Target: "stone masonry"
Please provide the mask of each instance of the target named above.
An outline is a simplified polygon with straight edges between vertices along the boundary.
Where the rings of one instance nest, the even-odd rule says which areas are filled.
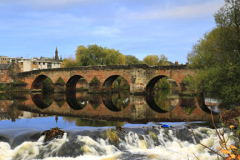
[[[79,78],[83,77],[88,83],[92,80],[94,76],[101,82],[100,87],[93,92],[106,92],[110,88],[112,83],[117,77],[121,76],[126,79],[130,87],[130,93],[139,93],[152,92],[154,85],[157,81],[163,77],[168,77],[166,78],[175,80],[178,85],[180,92],[182,87],[178,84],[188,75],[192,76],[196,73],[192,70],[188,70],[186,65],[168,66],[156,66],[152,67],[144,64],[140,64],[138,65],[122,65],[100,66],[89,66],[85,67],[65,68],[61,68],[40,70],[25,72],[18,74],[18,78],[23,81],[27,83],[26,89],[37,90],[41,91],[42,83],[48,76],[54,84],[61,77],[64,81],[66,85],[64,86],[64,90],[72,89],[76,89],[76,84]]]

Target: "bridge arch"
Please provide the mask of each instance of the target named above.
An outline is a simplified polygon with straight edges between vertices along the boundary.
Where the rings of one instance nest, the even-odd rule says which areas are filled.
[[[126,78],[123,77],[124,76],[118,75],[111,75],[111,76],[107,78],[104,82],[102,86],[103,90],[103,92],[111,92],[111,87],[113,83],[117,78],[121,77],[126,81],[129,87],[129,91],[130,89],[130,85]]]
[[[53,83],[52,79],[49,77],[45,75],[42,74],[40,75],[36,78],[35,79],[32,84],[31,86],[31,90],[35,89],[36,90],[41,90],[43,85],[43,83],[48,77],[52,82]]]
[[[68,80],[66,84],[66,91],[76,91],[76,85],[80,78],[84,78],[86,80],[83,76],[79,75],[75,75],[71,76]]]
[[[160,76],[157,76],[153,78],[147,83],[146,88],[146,92],[148,93],[152,93],[154,91],[154,87],[155,85],[158,81],[159,80],[164,77],[168,78],[166,77],[168,76],[162,75],[158,75]]]

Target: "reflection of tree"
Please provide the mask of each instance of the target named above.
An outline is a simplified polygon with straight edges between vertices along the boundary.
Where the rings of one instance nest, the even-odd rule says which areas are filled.
[[[71,117],[63,117],[63,121],[66,123],[67,122],[72,124],[75,123],[77,127],[78,126],[94,126],[98,127],[103,126],[123,126],[126,122],[110,121],[104,121],[92,119],[86,119]]]
[[[185,113],[189,115],[189,114],[197,108],[196,103],[194,97],[181,97],[180,100],[180,106],[185,112]]]
[[[65,95],[63,94],[55,93],[54,96],[54,101],[56,102],[59,107],[63,107],[61,106],[65,103],[66,99],[65,101]]]
[[[52,104],[54,98],[54,94],[50,93],[44,93],[43,91],[42,96],[42,98],[46,105],[49,106]]]
[[[90,95],[89,100],[90,105],[96,110],[100,105],[101,103],[101,95],[96,94],[94,95]]]
[[[169,96],[170,94],[171,93],[169,88],[165,88],[167,89],[162,89],[158,91],[155,91],[154,96],[154,101],[158,107],[165,111],[170,111],[170,107],[171,107],[168,99],[167,98],[168,94]]]
[[[12,122],[15,122],[19,115],[20,115],[20,111],[17,109],[17,105],[14,101],[13,104],[11,104],[8,108],[8,113],[11,118]]]
[[[121,93],[116,93],[112,95],[112,101],[115,106],[119,109],[122,110],[126,108],[130,101],[130,96],[129,92],[119,92]]]

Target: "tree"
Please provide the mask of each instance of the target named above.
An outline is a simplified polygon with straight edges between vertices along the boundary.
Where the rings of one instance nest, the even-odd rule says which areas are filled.
[[[86,47],[82,45],[78,46],[76,52],[76,56],[77,62],[79,66],[100,65],[112,65],[121,64],[125,64],[125,56],[120,53],[119,50],[111,49],[109,49],[105,47],[104,48],[95,44],[96,45],[88,45],[88,47]]]
[[[222,100],[222,103],[227,104],[235,104],[240,102],[240,41],[240,0],[225,0],[225,4],[214,16],[217,27],[208,33],[193,46],[191,53],[189,53],[187,58],[189,63],[189,68],[197,69],[196,72],[197,73],[195,78],[197,83],[198,90],[211,93],[209,94],[214,97]]]
[[[162,54],[160,57],[159,64],[157,65],[164,66],[168,66],[169,64],[167,60],[168,60],[166,56],[165,58],[165,55]]]
[[[151,65],[157,66],[159,62],[159,57],[156,55],[150,55],[146,56],[143,60],[143,64],[144,63],[148,65],[153,66]]]
[[[125,64],[130,64],[128,65],[135,64],[139,64],[139,61],[135,56],[131,55],[126,55],[125,58]]]
[[[63,64],[65,68],[72,67],[77,67],[78,65],[76,59],[74,58],[70,55],[68,58],[64,58],[63,60]]]

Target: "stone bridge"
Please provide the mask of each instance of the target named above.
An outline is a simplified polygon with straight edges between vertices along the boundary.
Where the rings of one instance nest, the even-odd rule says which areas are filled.
[[[18,78],[23,81],[27,83],[25,87],[27,89],[38,91],[41,91],[43,82],[48,76],[52,81],[55,86],[54,87],[55,92],[62,91],[67,91],[76,90],[76,84],[80,78],[84,78],[89,83],[95,76],[101,83],[90,83],[88,91],[91,92],[97,92],[101,93],[107,92],[111,90],[111,86],[114,80],[120,76],[126,79],[130,87],[130,92],[133,94],[149,92],[152,92],[155,84],[160,78],[166,77],[169,79],[173,79],[178,85],[180,92],[181,90],[180,82],[188,75],[192,76],[195,74],[194,71],[187,69],[187,65],[167,66],[149,66],[145,64],[141,64],[137,65],[121,65],[99,66],[76,67],[74,68],[61,68],[40,70],[18,73]],[[60,77],[65,83],[59,84],[58,81]]]

